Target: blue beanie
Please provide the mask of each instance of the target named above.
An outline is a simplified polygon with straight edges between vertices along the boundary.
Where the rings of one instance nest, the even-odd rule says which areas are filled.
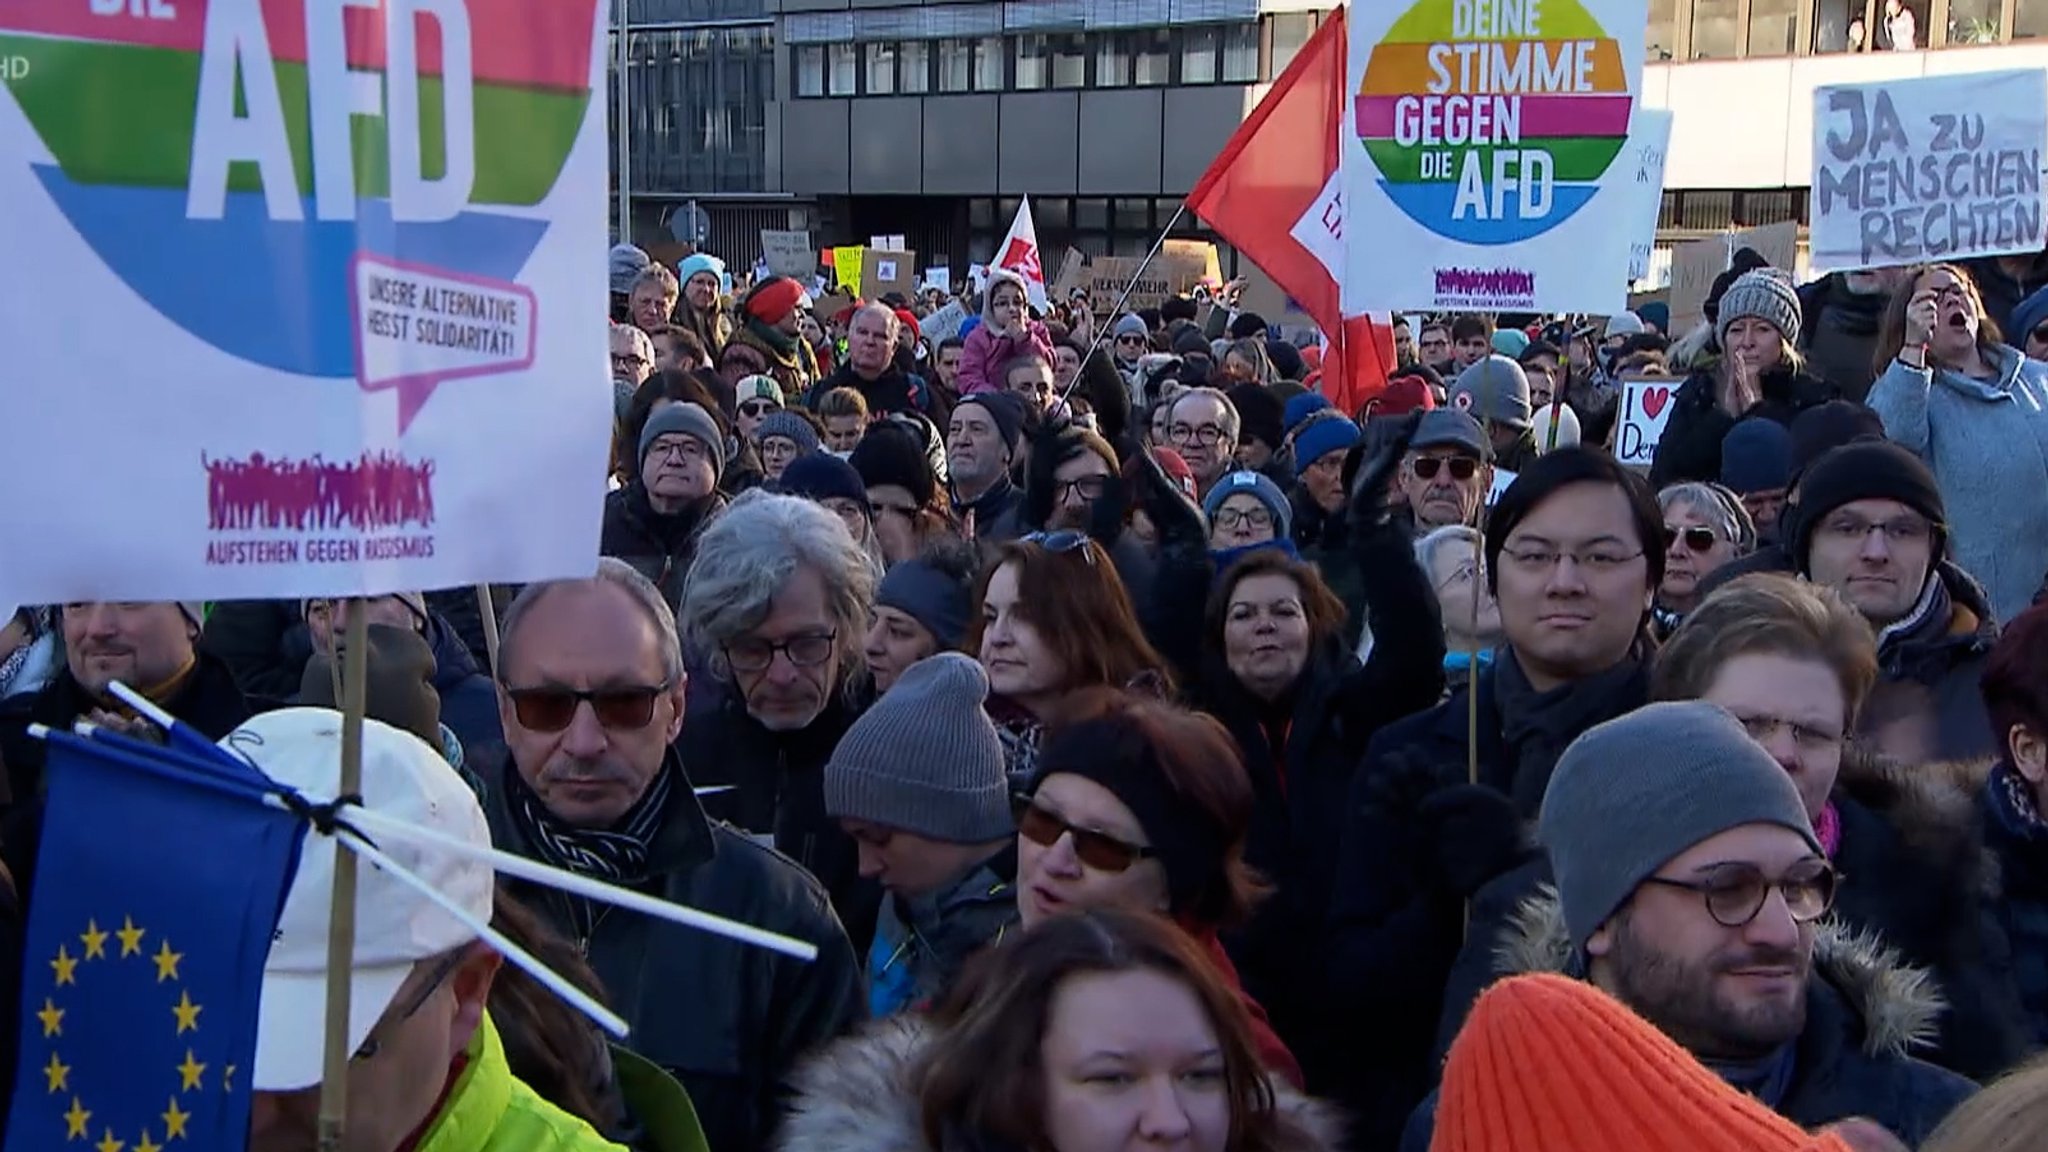
[[[686,258],[678,265],[678,280],[681,285],[687,285],[690,279],[697,274],[707,272],[712,273],[720,283],[720,292],[729,294],[732,290],[731,279],[724,262],[720,259],[707,253],[700,252]]]
[[[2043,288],[2024,299],[2016,305],[2005,323],[2005,333],[2006,343],[2015,348],[2024,350],[2028,333],[2044,319],[2048,319],[2048,288]]]
[[[1724,436],[1719,481],[1738,495],[1787,488],[1790,482],[1793,444],[1789,429],[1775,421],[1761,417],[1752,417],[1739,422]]]
[[[1273,517],[1276,539],[1291,539],[1291,506],[1285,495],[1273,481],[1260,472],[1241,470],[1226,474],[1217,481],[1203,502],[1204,518],[1212,521],[1225,501],[1233,495],[1246,494],[1253,496],[1266,506]]]
[[[1304,392],[1289,399],[1283,408],[1283,424],[1286,430],[1291,431],[1300,426],[1303,421],[1316,412],[1332,407],[1331,402],[1325,397],[1315,392]]]
[[[1304,470],[1326,455],[1346,450],[1356,443],[1360,435],[1360,429],[1354,422],[1339,415],[1332,414],[1311,419],[1297,435],[1295,442],[1295,457],[1297,470]]]
[[[851,500],[865,509],[868,505],[868,494],[863,480],[849,462],[824,452],[810,451],[790,462],[786,467],[776,487],[783,493],[818,501],[835,498]]]

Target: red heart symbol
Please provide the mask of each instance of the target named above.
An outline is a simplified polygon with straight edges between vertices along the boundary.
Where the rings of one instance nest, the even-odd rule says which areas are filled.
[[[1645,388],[1642,395],[1642,404],[1645,414],[1652,419],[1657,418],[1666,406],[1671,394],[1670,388],[1665,386]]]

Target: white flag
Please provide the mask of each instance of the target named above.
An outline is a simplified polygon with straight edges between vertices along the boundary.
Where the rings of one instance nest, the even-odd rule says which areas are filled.
[[[1049,310],[1047,288],[1035,226],[1030,211],[1028,197],[1020,201],[1018,211],[992,265],[1017,273],[1026,282],[1028,299],[1032,306],[1042,311]]]

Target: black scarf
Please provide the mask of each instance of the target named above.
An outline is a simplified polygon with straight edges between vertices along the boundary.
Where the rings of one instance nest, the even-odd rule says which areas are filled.
[[[1644,653],[1635,649],[1621,662],[1605,670],[1546,692],[1538,692],[1530,683],[1511,649],[1501,648],[1493,663],[1495,699],[1510,772],[1510,793],[1520,811],[1532,818],[1537,812],[1559,757],[1569,744],[1588,729],[1637,708],[1648,700],[1648,661]]]
[[[676,775],[671,765],[664,763],[641,798],[610,830],[573,828],[551,812],[515,769],[504,774],[511,817],[542,862],[576,874],[631,888],[648,879],[652,843],[664,816]],[[594,930],[596,913],[590,901],[578,897],[568,900],[581,938],[587,939]]]

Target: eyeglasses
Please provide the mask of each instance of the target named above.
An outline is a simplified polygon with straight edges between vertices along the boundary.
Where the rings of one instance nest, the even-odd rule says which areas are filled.
[[[672,687],[671,681],[659,685],[610,688],[587,691],[551,687],[507,688],[506,693],[513,703],[515,717],[522,728],[532,731],[552,733],[564,730],[573,722],[578,706],[588,702],[600,726],[613,731],[631,731],[643,728],[651,721],[656,700]]]
[[[1273,518],[1270,510],[1262,507],[1251,509],[1219,509],[1213,519],[1217,526],[1226,529],[1234,529],[1241,525],[1257,528],[1264,528],[1272,526]]]
[[[1530,575],[1547,573],[1557,568],[1561,561],[1568,558],[1577,566],[1599,574],[1610,574],[1644,555],[1642,550],[1623,552],[1602,547],[1579,551],[1565,551],[1550,547],[1531,547],[1517,550],[1505,550],[1500,554],[1517,568]]]
[[[1215,445],[1224,438],[1224,431],[1216,424],[1205,424],[1195,428],[1185,424],[1172,424],[1169,430],[1169,439],[1176,443],[1189,443],[1206,447]]]
[[[611,354],[610,359],[614,367],[634,368],[652,365],[650,360],[637,354]]]
[[[430,972],[428,980],[407,1002],[407,1006],[390,1020],[390,1026],[395,1027],[416,1015],[455,971],[466,957],[467,949],[461,949],[447,956]],[[362,1063],[375,1058],[381,1051],[383,1041],[375,1035],[374,1031],[350,1057],[350,1063]]]
[[[1712,529],[1702,526],[1679,528],[1667,526],[1665,530],[1667,552],[1672,544],[1682,543],[1687,550],[1696,554],[1704,554],[1710,552],[1720,540]]]
[[[780,410],[780,406],[765,400],[751,400],[741,404],[739,410],[740,414],[748,417],[757,418]]]
[[[1064,836],[1071,836],[1074,853],[1084,865],[1102,872],[1122,873],[1142,860],[1157,855],[1153,848],[1128,842],[1107,833],[1074,825],[1059,815],[1036,804],[1031,798],[1019,795],[1013,798],[1014,815],[1020,836],[1042,847],[1052,848]]]
[[[1098,475],[1085,477],[1070,481],[1054,481],[1053,492],[1055,504],[1065,502],[1070,493],[1078,494],[1083,501],[1092,502],[1100,498],[1106,490],[1108,477]]]
[[[1410,470],[1416,478],[1425,481],[1434,480],[1442,469],[1447,467],[1451,478],[1455,481],[1463,482],[1474,477],[1479,469],[1479,462],[1469,457],[1461,456],[1444,457],[1434,456],[1417,456],[1410,461]]]
[[[871,501],[869,507],[873,516],[879,518],[886,512],[907,519],[912,519],[918,515],[919,509],[913,505],[900,505],[881,502]]]
[[[778,653],[785,656],[794,667],[813,667],[826,663],[832,657],[836,640],[836,631],[801,635],[782,642],[772,642],[756,638],[749,638],[725,645],[723,650],[730,666],[735,670],[745,672],[760,672],[769,669]]]
[[[706,453],[703,445],[693,438],[683,437],[675,440],[658,441],[649,448],[649,456],[679,459],[686,462],[703,459]]]
[[[1463,583],[1473,580],[1478,575],[1478,567],[1476,559],[1462,563],[1441,582],[1434,587],[1440,592],[1454,585]]]
[[[1842,746],[1845,736],[1840,732],[1830,732],[1779,717],[1759,715],[1737,717],[1752,740],[1760,744],[1769,744],[1780,732],[1789,730],[1801,753],[1822,754]]]
[[[1932,531],[1930,524],[1920,517],[1909,515],[1882,522],[1871,522],[1852,514],[1840,514],[1825,521],[1821,527],[1821,533],[1844,543],[1863,541],[1873,532],[1881,532],[1889,544],[1921,543],[1927,540]]]
[[[1773,889],[1782,893],[1789,913],[1796,923],[1811,923],[1826,914],[1834,901],[1841,876],[1826,861],[1815,859],[1798,864],[1778,879],[1767,878],[1757,866],[1741,863],[1724,864],[1711,870],[1698,882],[1650,875],[1644,883],[1693,892],[1701,896],[1711,917],[1724,928],[1742,928],[1755,919]]]

